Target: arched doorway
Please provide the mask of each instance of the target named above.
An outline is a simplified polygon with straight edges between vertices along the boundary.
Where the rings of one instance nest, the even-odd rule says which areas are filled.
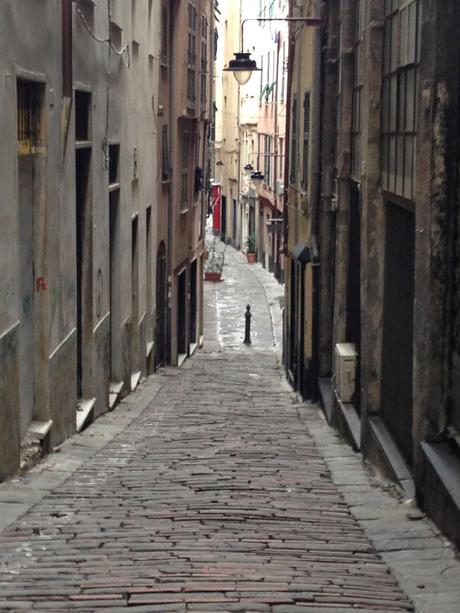
[[[166,250],[164,242],[161,242],[158,250],[156,272],[156,309],[155,332],[155,368],[166,365],[168,360],[167,340],[168,336],[167,331],[167,310],[168,306],[167,299],[168,294],[167,275],[167,267]]]

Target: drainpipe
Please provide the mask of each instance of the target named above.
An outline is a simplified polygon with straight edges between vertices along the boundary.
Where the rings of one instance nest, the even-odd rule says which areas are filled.
[[[168,41],[169,67],[169,121],[170,149],[169,153],[170,159],[170,179],[168,195],[168,216],[167,245],[167,272],[168,276],[167,313],[167,345],[166,349],[167,359],[167,363],[171,364],[172,354],[172,276],[173,272],[172,268],[173,248],[172,250],[173,234],[173,207],[174,203],[173,194],[175,164],[173,162],[174,144],[175,132],[174,110],[172,106],[175,91],[174,84],[174,80],[171,75],[174,65],[174,45],[172,44],[173,32],[173,11],[177,4],[173,2],[170,6],[169,11],[169,37]]]
[[[278,168],[279,136],[278,98],[279,94],[278,75],[279,77],[279,61],[281,42],[281,35],[279,34],[277,45],[275,79],[275,94],[274,117],[274,184],[275,182],[274,199],[275,209],[278,215],[278,196],[276,187],[278,179]],[[276,267],[278,266],[279,254],[279,249],[277,236],[274,232],[272,235],[272,252],[273,262],[272,260],[273,272],[276,272]],[[281,161],[279,166],[281,170]]]
[[[62,0],[61,26],[62,42],[62,92],[63,106],[62,110],[63,116],[64,135],[63,148],[63,158],[65,155],[69,133],[73,94],[73,62],[72,58],[73,54],[72,23],[72,0]]]

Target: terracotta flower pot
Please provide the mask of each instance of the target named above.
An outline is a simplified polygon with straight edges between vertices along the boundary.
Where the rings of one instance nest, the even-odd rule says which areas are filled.
[[[221,277],[222,273],[221,272],[211,271],[205,271],[204,276],[205,281],[218,282],[219,282],[223,279]]]
[[[249,264],[253,264],[256,263],[257,259],[257,257],[255,253],[247,253],[247,260]]]

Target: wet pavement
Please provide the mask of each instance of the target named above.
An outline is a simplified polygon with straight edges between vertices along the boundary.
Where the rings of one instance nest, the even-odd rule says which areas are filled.
[[[228,248],[224,282],[206,285],[206,339],[204,348],[180,369],[166,368],[147,380],[114,411],[71,440],[25,477],[0,486],[0,604],[0,611],[62,611],[213,612],[252,611],[269,613],[411,611],[450,613],[460,610],[459,567],[451,548],[425,519],[410,520],[407,509],[362,469],[361,460],[328,428],[316,406],[299,405],[283,378],[280,364],[282,287],[258,265],[249,267],[243,255]],[[252,304],[253,345],[243,346],[245,304]]]

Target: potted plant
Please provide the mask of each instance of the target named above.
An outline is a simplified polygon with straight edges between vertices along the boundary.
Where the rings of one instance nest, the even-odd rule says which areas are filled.
[[[218,282],[222,280],[222,274],[225,261],[225,257],[226,245],[223,246],[223,249],[219,249],[217,245],[222,245],[221,241],[216,242],[216,237],[214,237],[211,243],[206,246],[207,257],[206,257],[204,265],[204,277],[206,281]]]
[[[249,264],[251,264],[255,263],[257,258],[256,253],[256,239],[255,234],[250,234],[252,235],[249,235],[246,242],[247,246],[247,260]]]

